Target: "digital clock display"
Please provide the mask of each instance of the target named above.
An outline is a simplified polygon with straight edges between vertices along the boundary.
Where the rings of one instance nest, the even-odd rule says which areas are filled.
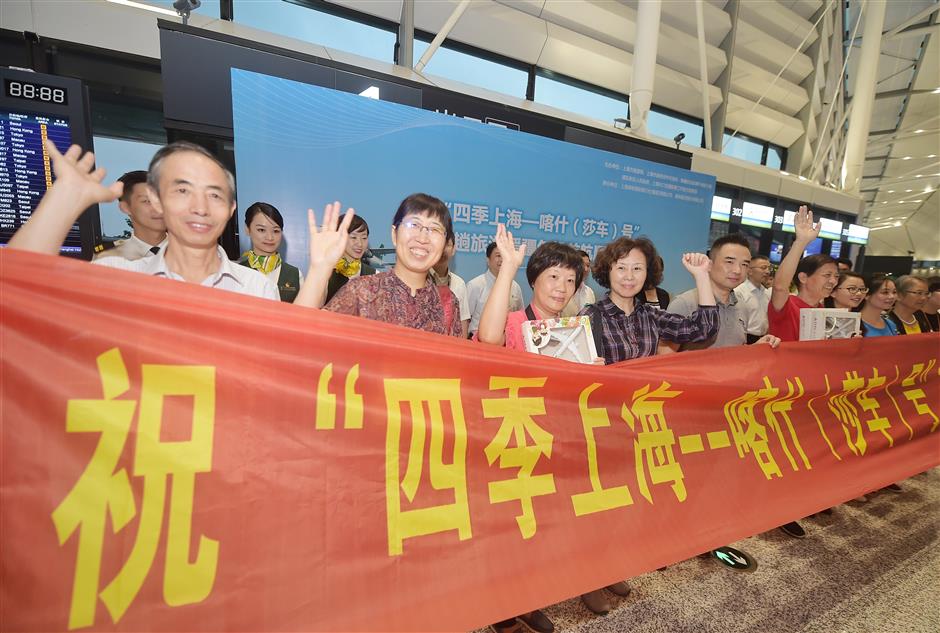
[[[21,81],[7,78],[4,82],[5,89],[3,94],[9,98],[27,99],[33,101],[61,105],[68,105],[68,99],[67,91],[65,88]]]

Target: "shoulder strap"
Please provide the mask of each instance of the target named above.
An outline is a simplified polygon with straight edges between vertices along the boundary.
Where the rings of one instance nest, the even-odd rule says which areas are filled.
[[[528,320],[538,320],[530,304],[525,309],[525,313],[526,315]]]

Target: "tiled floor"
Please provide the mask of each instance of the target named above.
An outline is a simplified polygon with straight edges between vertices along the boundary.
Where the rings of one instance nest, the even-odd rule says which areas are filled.
[[[806,539],[793,539],[776,530],[731,544],[757,558],[758,568],[752,573],[734,572],[712,559],[695,558],[630,580],[634,592],[624,599],[609,596],[616,608],[604,618],[592,615],[577,598],[544,609],[560,632],[708,633],[940,633],[940,469],[935,469],[901,482],[902,494],[883,491],[870,495],[867,504],[855,501],[836,507],[831,515],[823,515],[800,522],[808,532]]]

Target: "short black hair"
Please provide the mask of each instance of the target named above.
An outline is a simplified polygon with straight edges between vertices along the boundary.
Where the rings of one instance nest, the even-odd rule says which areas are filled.
[[[554,266],[571,269],[575,274],[575,288],[580,287],[584,275],[582,255],[569,245],[553,241],[544,243],[537,247],[530,257],[526,269],[526,274],[530,287],[534,287],[535,280],[546,270]]]
[[[123,184],[123,191],[120,199],[126,202],[128,201],[133,191],[133,187],[139,184],[146,184],[147,180],[147,171],[143,170],[134,170],[124,174],[117,180]]]
[[[747,239],[742,235],[738,233],[727,234],[716,239],[712,244],[708,254],[714,260],[714,254],[724,246],[728,244],[732,244],[745,247],[750,254],[751,246]]]
[[[580,250],[577,250],[578,253],[582,258],[587,257],[590,261],[591,257],[589,253],[588,253],[584,250],[578,249]]]
[[[837,264],[843,264],[848,266],[850,270],[853,268],[853,263],[850,258],[844,257],[840,257],[835,260]]]
[[[489,258],[494,250],[495,250],[497,246],[495,242],[492,242],[487,245],[486,250],[486,257]]]
[[[422,215],[426,214],[432,218],[438,220],[443,226],[445,230],[445,242],[453,237],[453,222],[449,211],[443,201],[433,196],[423,193],[414,193],[405,198],[400,204],[392,220],[392,226],[397,229],[405,217],[412,214]]]
[[[802,285],[798,275],[804,272],[808,277],[812,275],[824,266],[830,264],[835,265],[836,261],[831,256],[819,253],[808,256],[801,259],[794,275],[793,281],[799,289]]]
[[[270,204],[263,202],[255,202],[246,209],[245,214],[245,226],[250,226],[251,222],[257,214],[261,213],[267,217],[283,230],[284,226],[283,218],[277,208]]]
[[[366,221],[362,216],[358,215],[354,215],[351,221],[347,232],[351,233],[360,229],[360,228],[364,228],[368,236],[370,231],[368,225]]]
[[[754,254],[751,258],[751,263],[753,263],[758,260],[762,260],[770,262],[770,260],[769,256],[761,254]]]

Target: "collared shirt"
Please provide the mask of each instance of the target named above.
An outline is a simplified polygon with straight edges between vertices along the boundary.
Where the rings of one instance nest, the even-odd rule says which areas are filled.
[[[729,292],[729,298],[727,303],[722,303],[716,296],[719,318],[719,328],[716,334],[704,341],[687,343],[680,345],[680,351],[737,346],[747,344],[747,314],[745,302],[739,300],[734,292]],[[693,288],[674,297],[666,311],[688,317],[699,307],[698,290]]]
[[[767,317],[768,311],[768,306],[771,296],[771,290],[762,286],[757,286],[747,279],[734,290],[739,300],[749,300],[754,302],[754,310],[750,313],[754,316],[747,321],[747,333],[758,337],[763,336],[768,333],[769,326]]]
[[[276,286],[259,272],[230,261],[221,246],[217,246],[217,253],[220,260],[219,270],[202,281],[200,285],[268,299],[279,300],[279,293]],[[169,270],[165,260],[166,249],[162,248],[156,255],[132,261],[121,257],[107,257],[94,260],[93,264],[182,281],[186,281],[181,276]]]
[[[445,315],[438,289],[430,281],[412,295],[412,289],[391,270],[350,279],[333,297],[325,307],[326,310],[365,318],[433,333],[460,337],[462,333],[460,319],[452,319],[449,328],[445,322]]]
[[[706,340],[717,333],[719,326],[718,306],[700,306],[688,318],[635,301],[634,311],[628,315],[611,300],[609,293],[596,303],[583,309],[581,313],[590,317],[592,330],[598,355],[604,358],[607,364],[615,363],[635,358],[655,355],[660,338],[679,343],[685,343]]]
[[[93,260],[96,260],[113,257],[118,257],[132,261],[134,261],[154,255],[153,248],[155,247],[145,242],[132,234],[129,238],[115,242],[115,246],[99,253],[94,256]],[[156,247],[160,250],[164,249],[168,242],[168,238],[165,237]]]
[[[467,283],[467,293],[468,305],[471,315],[471,320],[469,328],[469,332],[476,332],[479,327],[479,322],[482,312],[496,279],[488,269],[484,274],[478,276]],[[508,310],[512,312],[523,309],[522,291],[518,283],[513,279],[511,287],[511,292]]]
[[[574,294],[571,299],[562,311],[561,316],[564,317],[576,316],[583,308],[596,302],[596,298],[593,289],[589,287],[586,283],[582,283],[582,285]]]

